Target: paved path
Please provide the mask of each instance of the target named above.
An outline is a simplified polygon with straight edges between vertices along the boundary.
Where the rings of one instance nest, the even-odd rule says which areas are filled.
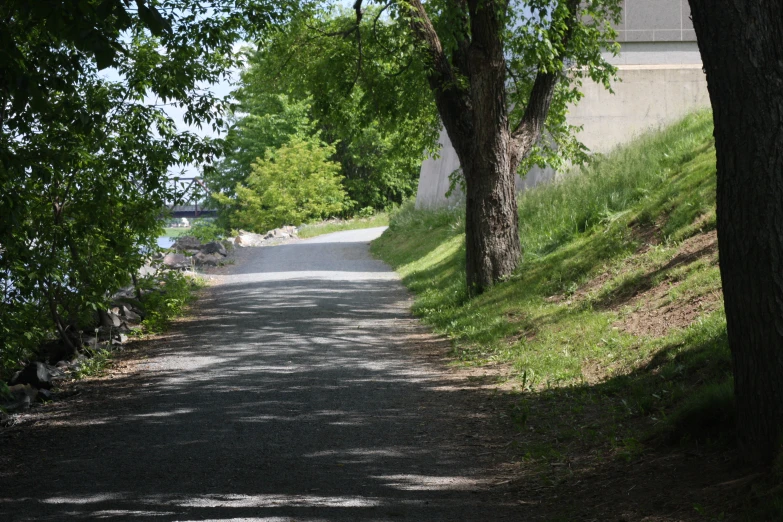
[[[338,233],[276,247],[240,250],[237,262],[201,300],[195,317],[176,326],[162,348],[154,348],[138,374],[108,380],[60,415],[55,412],[0,444],[29,456],[26,462],[4,462],[0,475],[0,520],[171,520],[340,521],[344,520],[491,521],[515,516],[519,506],[498,482],[495,451],[504,441],[484,431],[498,415],[480,413],[489,400],[479,388],[467,388],[437,361],[429,362],[419,354],[431,340],[408,314],[409,297],[392,270],[368,255],[368,244],[382,229]]]

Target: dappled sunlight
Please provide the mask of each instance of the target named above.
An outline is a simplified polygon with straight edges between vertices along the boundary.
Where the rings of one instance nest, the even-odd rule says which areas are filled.
[[[475,490],[477,487],[489,485],[488,481],[477,480],[464,477],[445,476],[405,475],[388,475],[372,477],[383,482],[386,486],[406,491],[440,491],[449,490],[468,491]]]
[[[138,364],[140,375],[120,375],[101,383],[107,402],[46,427],[46,441],[53,447],[46,473],[73,478],[50,483],[38,504],[27,495],[25,511],[78,519],[257,520],[385,520],[403,516],[411,520],[466,520],[485,520],[480,500],[463,492],[486,490],[492,462],[475,456],[475,443],[462,434],[479,417],[464,402],[469,394],[485,392],[458,385],[441,367],[425,362],[436,346],[409,314],[410,297],[387,266],[368,257],[366,242],[334,244],[322,239],[245,252],[236,267],[203,293],[193,320],[176,324]],[[6,505],[13,511],[21,506],[21,498]],[[425,351],[419,358],[413,347],[421,345]]]

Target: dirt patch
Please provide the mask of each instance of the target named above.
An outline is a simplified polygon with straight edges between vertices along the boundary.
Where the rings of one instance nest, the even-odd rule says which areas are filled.
[[[603,287],[608,281],[633,269],[633,263],[631,262],[614,271],[604,270],[579,288],[572,294],[560,294],[554,295],[546,299],[548,302],[557,303],[580,301],[587,299],[591,293]],[[632,260],[647,252],[653,247],[661,243],[661,222],[651,224],[643,224],[633,223],[629,225],[630,231],[631,241],[638,245],[635,252],[628,258]]]
[[[692,324],[697,318],[718,308],[723,294],[718,290],[706,294],[671,300],[670,293],[682,284],[678,281],[664,280],[661,284],[647,288],[641,284],[640,291],[624,302],[616,302],[612,308],[618,311],[620,303],[626,305],[632,310],[614,325],[632,335],[659,337],[674,329],[684,328]],[[713,263],[717,263],[717,235],[715,231],[695,235],[683,243],[673,258],[661,268],[657,269],[652,273],[657,274],[707,258]],[[642,280],[652,280],[652,275],[648,274]]]
[[[664,287],[657,287],[639,296],[639,300],[643,305],[630,313],[622,320],[614,324],[620,329],[631,334],[641,336],[661,337],[673,329],[680,329],[689,326],[697,319],[705,314],[715,310],[720,306],[722,294],[718,291],[684,300],[678,300],[665,305],[671,286]]]

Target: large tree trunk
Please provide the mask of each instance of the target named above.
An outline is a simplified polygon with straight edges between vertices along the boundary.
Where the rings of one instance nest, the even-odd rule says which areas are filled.
[[[456,145],[466,182],[466,280],[469,294],[480,293],[509,275],[517,268],[521,256],[515,188],[516,163],[509,128],[506,99],[506,64],[501,37],[503,23],[494,10],[470,0],[469,6],[472,41],[465,54],[467,59],[464,69],[470,79],[471,117],[470,135],[460,136]],[[447,130],[452,134],[459,132],[460,128],[446,122]]]
[[[515,190],[515,176],[520,163],[540,137],[561,72],[538,70],[523,117],[513,130],[509,126],[506,98],[506,62],[503,44],[506,3],[489,0],[462,0],[455,3],[455,47],[448,57],[421,1],[410,0],[410,8],[406,8],[413,33],[429,54],[429,80],[441,118],[459,158],[466,181],[466,276],[469,294],[475,295],[507,277],[517,268],[521,258]],[[570,16],[561,43],[564,48],[571,36],[576,17],[578,0],[565,0]]]
[[[742,456],[751,463],[769,465],[780,451],[783,440],[783,2],[779,0],[690,0],[692,15],[706,74],[713,111],[717,157],[717,202],[720,263],[730,346],[733,358],[739,446]]]
[[[474,156],[464,163],[463,170],[466,181],[466,279],[469,293],[479,293],[511,274],[519,264],[521,253],[518,231],[518,217],[515,190],[515,172],[510,169],[510,161],[506,146],[474,151]]]

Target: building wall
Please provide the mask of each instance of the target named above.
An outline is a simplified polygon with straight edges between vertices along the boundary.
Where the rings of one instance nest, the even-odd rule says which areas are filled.
[[[584,126],[578,137],[591,151],[605,153],[645,132],[673,122],[694,110],[710,106],[701,60],[690,19],[688,0],[623,0],[623,21],[617,27],[621,51],[619,56],[606,56],[607,60],[618,66],[618,81],[613,85],[614,95],[601,86],[587,81],[583,87],[585,96],[579,104],[570,110],[569,123]],[[459,161],[445,131],[440,136],[441,151],[438,158],[429,158],[422,163],[416,202],[416,208],[429,208],[458,204],[463,196],[458,193],[447,199],[445,194],[449,187],[448,175],[459,167]],[[534,169],[523,179],[517,178],[517,190],[523,190],[555,178],[555,172],[550,169]]]

